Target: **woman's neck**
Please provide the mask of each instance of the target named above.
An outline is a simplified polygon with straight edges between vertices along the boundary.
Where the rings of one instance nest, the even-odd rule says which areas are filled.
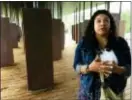
[[[107,37],[99,36],[101,35],[96,35],[96,38],[98,42],[101,49],[104,49],[107,44],[108,40]]]

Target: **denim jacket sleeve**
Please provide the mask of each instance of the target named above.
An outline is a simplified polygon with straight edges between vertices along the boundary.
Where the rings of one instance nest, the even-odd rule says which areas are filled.
[[[126,68],[126,72],[124,73],[122,74],[124,74],[126,78],[130,76],[131,74],[131,56],[130,49],[127,43],[124,39],[120,37],[119,42],[120,40],[120,44],[122,47],[122,53],[124,62],[123,60],[124,64],[122,65]]]
[[[75,52],[74,61],[73,65],[74,69],[77,73],[80,73],[80,68],[82,67],[87,68],[87,67],[86,63],[84,66],[82,59],[81,50],[80,51],[83,41],[84,40],[80,40],[80,41],[77,46]]]

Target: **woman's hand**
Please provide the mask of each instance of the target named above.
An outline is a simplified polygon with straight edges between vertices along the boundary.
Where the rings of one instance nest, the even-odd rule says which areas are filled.
[[[101,64],[101,62],[93,61],[89,66],[87,69],[87,71],[95,72],[99,72],[100,71],[99,67]]]
[[[113,67],[112,72],[113,73],[120,74],[126,71],[126,69],[122,66],[117,66],[119,65],[114,62],[114,61],[110,62],[112,63],[108,62],[107,65]]]
[[[112,68],[107,65],[108,61],[104,62],[101,62],[100,58],[97,56],[96,57],[93,61],[89,66],[87,70],[88,71],[97,72],[98,73],[102,72],[103,73],[107,76],[112,73]]]
[[[112,64],[110,65],[111,62],[107,61],[103,61],[105,62],[100,62],[102,63],[100,67],[100,72],[104,73],[104,74],[107,78],[112,72],[113,68]]]
[[[100,67],[99,67],[101,64],[101,62],[98,56],[96,56],[96,57],[92,62],[86,69],[86,67],[82,67],[80,68],[80,72],[83,74],[85,74],[89,72],[99,72],[100,71]]]
[[[100,70],[101,62],[98,56],[96,56],[96,57],[92,62],[87,69],[87,72],[91,71],[92,72],[97,72],[97,74]]]
[[[100,72],[104,73],[104,74],[107,78],[111,73],[115,73],[119,74],[125,71],[125,68],[123,67],[118,66],[114,61],[107,61],[101,62],[101,61],[97,55],[96,57],[89,66],[86,70],[86,72],[90,72],[88,71],[95,72],[100,73]]]

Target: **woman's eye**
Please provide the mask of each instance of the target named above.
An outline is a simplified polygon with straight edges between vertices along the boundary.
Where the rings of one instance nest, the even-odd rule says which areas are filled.
[[[100,23],[101,21],[102,20],[97,20],[97,23]]]
[[[106,19],[105,22],[108,22],[108,19]]]
[[[99,23],[103,22],[104,23],[108,23],[110,21],[108,20],[98,20],[95,22]]]

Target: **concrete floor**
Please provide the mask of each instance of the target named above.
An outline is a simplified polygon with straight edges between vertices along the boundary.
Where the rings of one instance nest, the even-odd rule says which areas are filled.
[[[14,54],[15,58],[16,66],[12,66],[1,68],[1,100],[75,100],[77,95],[78,87],[78,81],[77,76],[73,69],[72,64],[73,62],[74,52],[76,45],[74,42],[67,42],[65,46],[65,48],[63,52],[63,57],[61,60],[54,62],[54,80],[55,86],[53,90],[45,91],[43,90],[34,92],[30,91],[28,91],[27,86],[26,66],[25,61],[25,56],[22,43],[19,44],[20,48],[16,49],[14,49]],[[130,100],[130,79],[126,88],[125,95],[126,100]],[[69,38],[71,40],[67,34],[66,39],[65,43]]]

